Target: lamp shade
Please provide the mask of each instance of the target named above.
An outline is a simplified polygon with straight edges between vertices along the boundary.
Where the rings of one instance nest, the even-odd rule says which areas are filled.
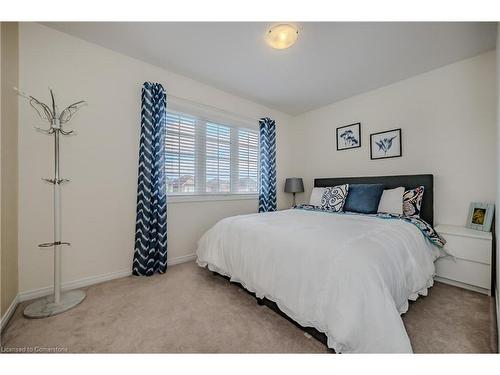
[[[298,178],[295,177],[291,178],[287,178],[285,184],[285,192],[290,193],[297,193],[304,192],[304,187],[302,178]]]

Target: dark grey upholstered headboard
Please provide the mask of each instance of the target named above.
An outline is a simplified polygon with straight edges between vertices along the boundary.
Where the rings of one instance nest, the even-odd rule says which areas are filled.
[[[318,178],[314,180],[314,187],[325,187],[343,184],[383,184],[386,189],[389,189],[403,186],[407,189],[412,189],[419,186],[424,186],[424,193],[420,217],[431,225],[434,225],[433,216],[433,174],[422,174],[420,175],[379,176],[367,177],[345,177],[323,178]]]

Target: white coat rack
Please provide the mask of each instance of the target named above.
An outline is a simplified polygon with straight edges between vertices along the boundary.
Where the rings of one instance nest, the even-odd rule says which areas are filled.
[[[20,96],[27,99],[29,103],[36,111],[40,118],[49,122],[49,129],[34,127],[40,132],[54,137],[54,178],[43,178],[43,180],[53,185],[54,237],[52,242],[39,244],[39,248],[52,248],[54,253],[54,294],[38,300],[25,307],[24,316],[31,318],[41,318],[56,315],[68,310],[82,302],[86,295],[84,291],[80,290],[73,290],[65,292],[61,292],[61,250],[62,246],[70,246],[70,243],[62,241],[61,226],[61,185],[70,180],[60,178],[60,135],[65,136],[75,134],[72,130],[68,131],[64,130],[64,126],[75,114],[82,106],[86,105],[86,101],[78,101],[66,107],[63,111],[59,112],[52,89],[50,90],[51,98],[51,105],[48,105],[33,97],[22,92],[15,88]]]

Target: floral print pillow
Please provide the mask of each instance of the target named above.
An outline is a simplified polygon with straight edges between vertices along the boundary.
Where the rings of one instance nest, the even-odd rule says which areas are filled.
[[[421,206],[424,192],[424,186],[420,186],[414,189],[405,191],[403,198],[403,215],[409,217],[420,217]]]

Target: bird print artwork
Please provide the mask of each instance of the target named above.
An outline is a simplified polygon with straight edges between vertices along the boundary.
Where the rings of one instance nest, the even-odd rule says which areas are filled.
[[[401,145],[402,141],[401,134],[401,129],[394,129],[387,131],[376,133],[370,135],[370,156],[372,160],[377,159],[400,157],[402,156],[402,149]]]
[[[381,139],[377,142],[376,140],[375,142],[378,147],[379,147],[379,151],[383,151],[385,156],[390,149],[391,149],[393,142],[393,140],[397,137],[395,136],[390,138],[385,138]]]

